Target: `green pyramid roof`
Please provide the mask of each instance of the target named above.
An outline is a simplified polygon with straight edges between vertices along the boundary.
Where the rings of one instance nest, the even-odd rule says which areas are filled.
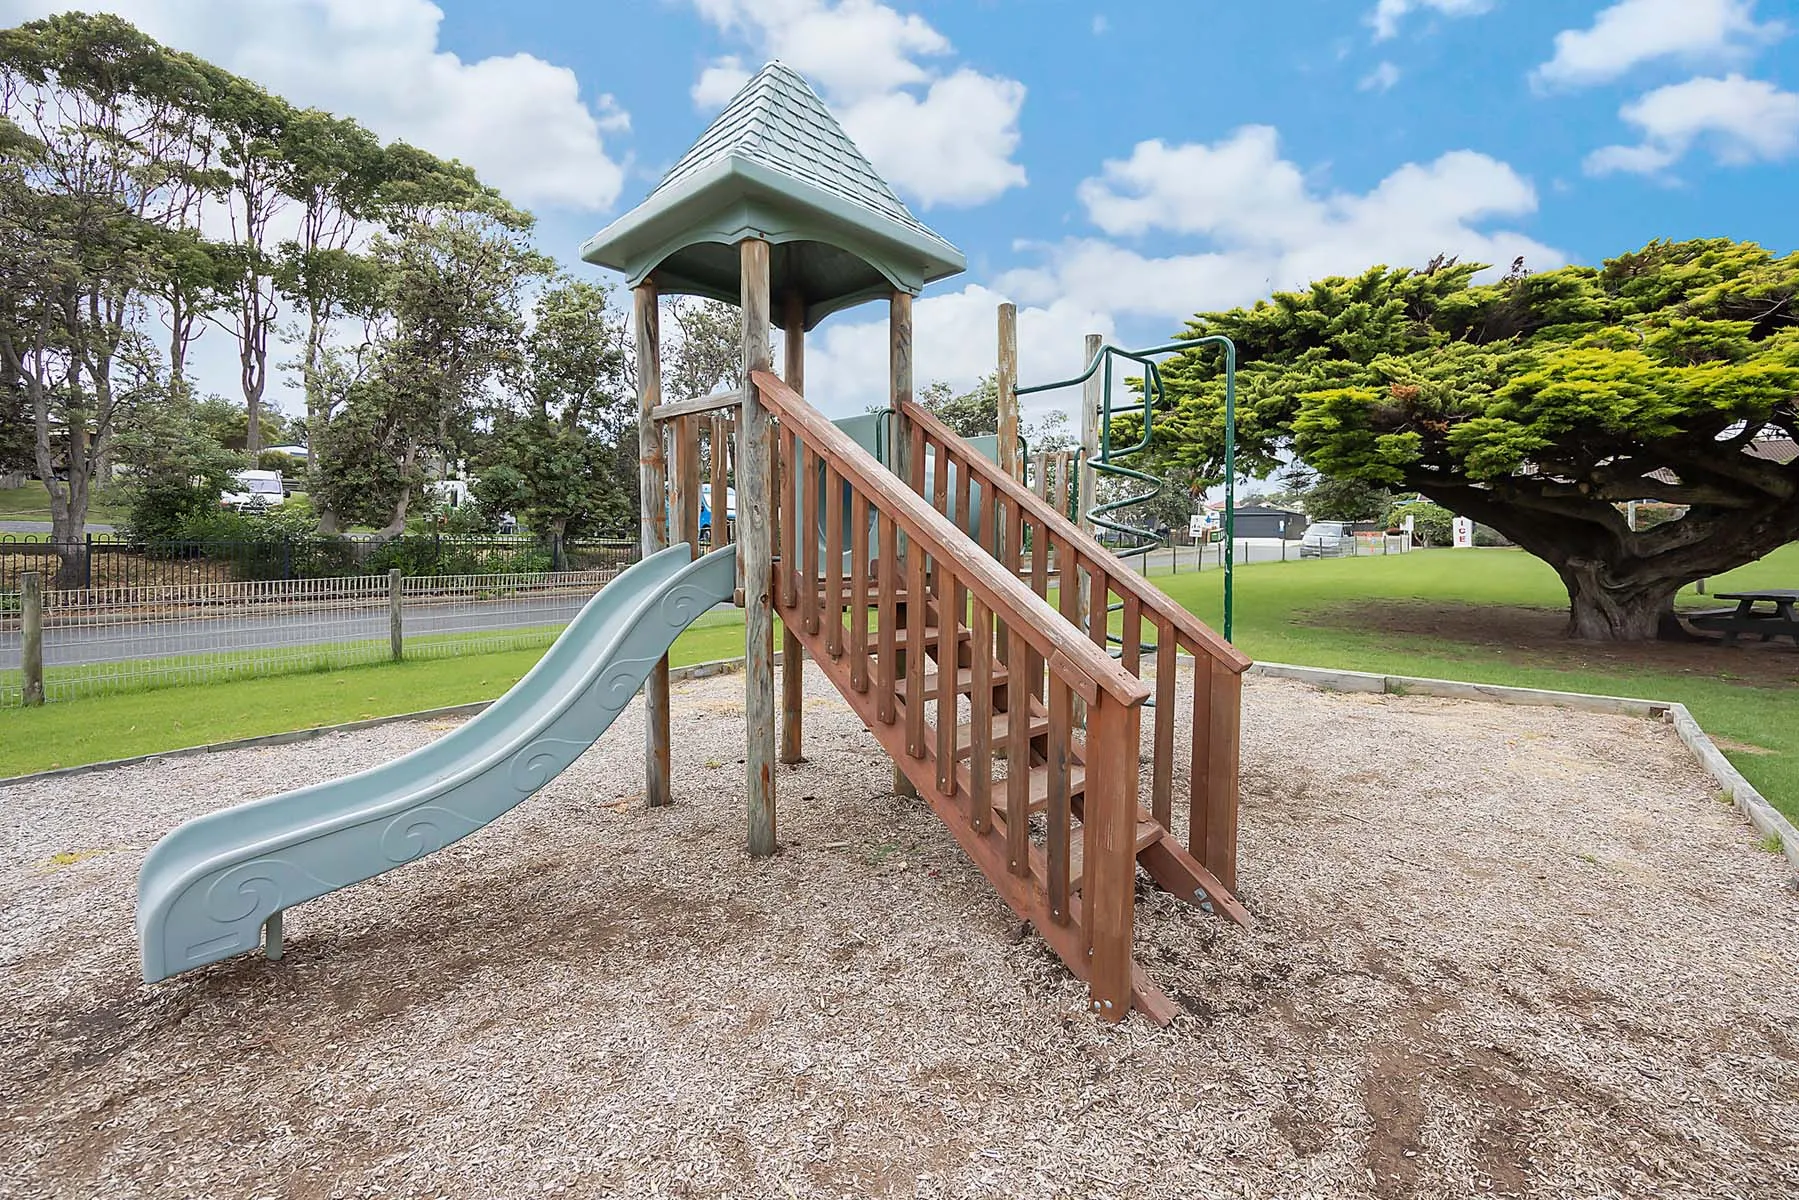
[[[912,216],[800,75],[781,63],[770,63],[753,77],[643,202],[583,245],[583,260],[625,272],[633,287],[654,272],[661,292],[695,294],[736,302],[739,297],[737,241],[756,236],[771,242],[772,291],[778,297],[797,292],[804,301],[808,328],[829,313],[898,290],[916,294],[926,283],[961,272],[967,264],[959,251]]]

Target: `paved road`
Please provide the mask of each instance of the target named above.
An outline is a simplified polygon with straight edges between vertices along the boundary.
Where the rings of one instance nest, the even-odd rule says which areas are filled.
[[[308,614],[287,613],[189,618],[86,627],[47,626],[43,634],[46,667],[129,661],[183,655],[301,646],[361,640],[386,641],[389,635],[389,611],[384,600],[370,607]],[[458,601],[440,604],[413,603],[402,616],[406,636],[448,633],[479,633],[568,623],[590,597],[585,593],[493,601]],[[20,635],[15,629],[0,635],[0,671],[20,668]]]

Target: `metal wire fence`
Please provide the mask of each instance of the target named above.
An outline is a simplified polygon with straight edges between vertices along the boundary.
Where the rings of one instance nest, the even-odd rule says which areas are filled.
[[[187,583],[42,590],[41,670],[44,699],[51,702],[121,692],[333,669],[405,658],[435,658],[546,646],[621,567],[605,566],[585,570],[439,576],[363,575],[277,581]],[[22,601],[0,604],[0,708],[22,705],[27,674]]]
[[[382,541],[361,537],[276,537],[217,540],[141,540],[113,534],[89,534],[80,539],[58,541],[36,535],[0,535],[0,594],[17,592],[19,576],[26,572],[40,573],[47,585],[63,589],[296,580],[361,575],[384,575],[393,568],[408,576],[556,572],[619,568],[635,560],[635,537],[601,537],[547,545],[530,536],[460,537],[420,532]]]

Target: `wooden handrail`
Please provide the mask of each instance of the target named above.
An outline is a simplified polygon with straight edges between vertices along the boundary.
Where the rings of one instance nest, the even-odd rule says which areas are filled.
[[[1165,620],[1179,635],[1196,647],[1203,647],[1217,664],[1238,675],[1250,668],[1253,661],[1168,596],[1037,495],[982,455],[957,455],[985,487],[991,487],[1038,522],[1049,527],[1092,565],[1102,565],[1115,591],[1134,596],[1144,611]],[[901,413],[941,446],[960,447],[962,440],[930,411],[912,400],[901,404]]]
[[[989,556],[981,546],[885,468],[781,380],[768,372],[752,371],[751,379],[766,406],[792,431],[835,466],[854,491],[865,495],[931,558],[956,562],[958,574],[965,576],[973,592],[1018,637],[1028,642],[1049,661],[1050,668],[1091,703],[1103,692],[1126,706],[1140,706],[1153,690],[1065,620],[1022,581]]]

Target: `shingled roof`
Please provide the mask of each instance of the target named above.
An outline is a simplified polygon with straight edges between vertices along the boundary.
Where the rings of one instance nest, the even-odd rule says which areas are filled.
[[[736,301],[738,294],[735,242],[758,236],[774,244],[772,271],[775,294],[797,293],[805,303],[808,327],[829,312],[895,290],[917,293],[925,283],[960,272],[966,264],[960,252],[914,217],[799,74],[778,61],[759,70],[641,204],[583,245],[584,260],[623,271],[634,285],[654,272],[662,292],[683,292]]]

